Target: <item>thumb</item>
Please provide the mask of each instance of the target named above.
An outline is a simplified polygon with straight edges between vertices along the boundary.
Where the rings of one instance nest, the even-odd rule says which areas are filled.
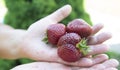
[[[28,31],[30,34],[34,34],[36,36],[40,36],[42,32],[42,34],[43,34],[49,25],[56,23],[60,21],[66,17],[70,14],[71,10],[72,9],[70,5],[66,5],[61,8],[57,10],[51,14],[46,17],[41,19],[42,20],[39,20],[31,25],[28,30]]]

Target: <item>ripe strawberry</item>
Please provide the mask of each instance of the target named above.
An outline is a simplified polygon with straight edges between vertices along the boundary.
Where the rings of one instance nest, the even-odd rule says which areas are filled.
[[[88,23],[81,19],[76,19],[72,21],[67,25],[67,32],[74,32],[79,34],[82,38],[85,37],[85,38],[89,36],[92,32],[92,28],[87,24]]]
[[[56,45],[60,37],[64,35],[66,32],[66,28],[64,24],[53,24],[49,26],[47,30],[47,32],[48,42],[49,42],[54,45]]]
[[[67,44],[63,45],[59,47],[58,48],[58,53],[59,57],[65,61],[70,62],[74,62],[80,59],[81,56],[82,58],[82,54],[80,52],[74,45],[70,44]]]
[[[67,33],[61,37],[58,42],[57,46],[60,46],[66,44],[71,44],[76,45],[81,39],[81,38],[78,34],[74,33]]]

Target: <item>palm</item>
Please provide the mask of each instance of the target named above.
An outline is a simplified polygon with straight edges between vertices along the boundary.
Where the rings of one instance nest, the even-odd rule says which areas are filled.
[[[108,59],[106,55],[102,54],[99,53],[101,53],[106,52],[108,49],[106,45],[100,44],[111,37],[109,36],[111,35],[105,34],[105,35],[101,37],[102,38],[97,40],[99,40],[98,42],[94,42],[94,37],[92,37],[89,39],[90,41],[89,43],[91,47],[90,47],[92,51],[88,53],[90,54],[88,55],[100,54],[101,55],[99,55],[94,58],[90,58],[88,57],[82,58],[77,62],[73,63],[69,63],[62,60],[58,57],[57,53],[57,49],[51,45],[47,44],[46,43],[42,41],[45,36],[45,34],[46,30],[49,25],[54,24],[60,21],[67,16],[68,16],[71,11],[71,7],[68,5],[58,10],[52,14],[38,21],[30,26],[27,31],[24,37],[23,38],[21,45],[22,46],[21,48],[21,52],[22,52],[24,56],[23,57],[31,58],[32,59],[42,61],[48,61],[57,62],[70,65],[79,66],[91,66],[91,65],[99,63],[104,61]],[[101,28],[101,26],[99,25],[97,25],[93,27],[93,34],[94,34],[100,30]],[[100,48],[96,48],[98,47],[102,47]],[[95,49],[92,48],[96,47]],[[98,60],[99,59],[101,60]]]
[[[32,38],[26,37],[24,41],[22,41],[23,43],[22,42],[23,46],[22,49],[24,55],[25,53],[25,57],[29,58],[28,57],[35,60],[40,60],[45,61],[43,60],[48,61],[46,60],[51,59],[52,62],[51,56],[53,59],[55,55],[56,56],[54,52],[56,52],[56,48],[51,48],[53,47],[49,45],[42,41],[42,37],[41,39],[39,38]],[[26,51],[27,51],[27,52],[26,53]],[[44,57],[44,58],[43,59],[43,57]]]

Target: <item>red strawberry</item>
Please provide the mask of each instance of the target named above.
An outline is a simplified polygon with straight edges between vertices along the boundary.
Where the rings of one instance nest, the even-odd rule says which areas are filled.
[[[87,24],[88,23],[81,19],[76,19],[72,21],[67,25],[67,32],[74,32],[79,34],[82,38],[85,37],[85,38],[89,36],[92,32],[92,28]]]
[[[58,42],[57,46],[60,46],[66,44],[71,44],[76,45],[81,39],[81,38],[78,34],[74,33],[67,33],[61,37]]]
[[[82,54],[78,51],[80,50],[76,49],[76,47],[74,45],[70,44],[64,44],[66,45],[59,46],[58,49],[58,53],[59,57],[65,61],[70,62],[74,62],[80,59],[81,56],[82,58]]]
[[[64,24],[53,24],[49,26],[47,30],[48,42],[49,42],[54,45],[56,45],[60,37],[64,35],[66,32],[66,28]]]

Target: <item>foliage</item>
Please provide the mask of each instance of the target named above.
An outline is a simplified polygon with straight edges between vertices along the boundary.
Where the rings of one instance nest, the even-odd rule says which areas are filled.
[[[63,21],[61,21],[65,24],[66,24],[70,21],[76,18],[82,18],[86,20],[87,22],[91,24],[91,22],[89,16],[85,11],[84,9],[83,0],[5,0],[6,5],[8,9],[8,11],[5,17],[5,21],[4,22],[9,25],[13,26],[14,28],[18,28],[27,29],[31,24],[40,19],[48,15],[57,9],[67,4],[70,4],[71,5],[73,9],[72,12],[69,17],[68,17]]]
[[[16,60],[12,60],[0,59],[0,70],[8,70],[17,65],[15,61]]]

